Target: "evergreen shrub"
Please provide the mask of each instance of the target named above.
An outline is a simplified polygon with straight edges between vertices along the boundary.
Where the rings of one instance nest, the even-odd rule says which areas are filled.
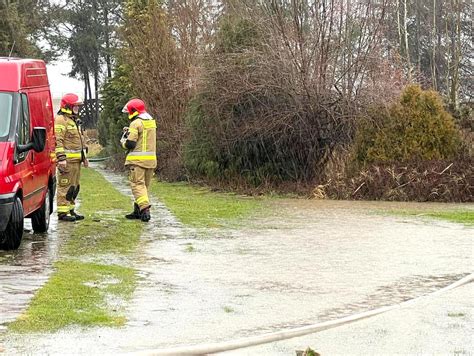
[[[423,90],[418,85],[410,85],[404,90],[398,103],[393,104],[387,108],[380,108],[374,109],[369,113],[369,117],[361,121],[356,138],[355,147],[355,158],[358,163],[367,164],[389,162],[406,162],[416,160],[439,160],[453,158],[458,154],[461,146],[460,130],[456,127],[454,119],[444,108],[442,99],[435,91]]]

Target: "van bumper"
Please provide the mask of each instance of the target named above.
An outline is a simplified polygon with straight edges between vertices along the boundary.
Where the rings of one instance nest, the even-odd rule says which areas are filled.
[[[15,197],[15,193],[10,193],[12,194],[0,194],[0,232],[6,231],[5,230],[10,219],[10,217]]]

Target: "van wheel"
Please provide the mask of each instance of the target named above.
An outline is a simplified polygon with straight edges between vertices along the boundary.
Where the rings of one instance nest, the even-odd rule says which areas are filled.
[[[34,212],[32,216],[31,215],[32,226],[35,233],[43,233],[47,231],[49,227],[50,217],[50,192],[48,188],[46,192],[44,200],[41,208]]]
[[[0,249],[7,250],[13,250],[17,249],[20,245],[23,234],[24,224],[23,208],[20,198],[16,197],[13,205],[11,214],[9,222],[5,231],[0,233]]]

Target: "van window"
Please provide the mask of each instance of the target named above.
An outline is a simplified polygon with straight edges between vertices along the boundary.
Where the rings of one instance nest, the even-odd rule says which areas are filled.
[[[18,119],[17,127],[15,135],[15,142],[19,145],[24,145],[30,142],[30,116],[28,104],[28,99],[26,94],[21,94],[21,110]],[[26,156],[28,152],[24,152],[20,154],[17,154],[16,158],[16,162],[22,161]]]
[[[6,141],[10,130],[10,123],[12,115],[13,103],[13,95],[10,93],[0,92],[0,141]]]

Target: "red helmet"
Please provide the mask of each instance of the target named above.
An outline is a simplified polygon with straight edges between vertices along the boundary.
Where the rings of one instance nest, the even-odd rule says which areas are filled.
[[[82,105],[82,103],[77,95],[72,93],[68,93],[63,96],[60,103],[60,107],[63,108],[71,108],[74,106],[78,105]]]
[[[130,114],[129,115],[130,119],[140,114],[145,113],[146,113],[146,107],[144,101],[140,99],[137,98],[129,100],[126,105],[123,107],[122,112]]]
[[[61,111],[68,114],[72,114],[73,108],[75,106],[79,106],[83,104],[77,95],[72,93],[68,93],[63,96],[60,102],[60,107]]]

